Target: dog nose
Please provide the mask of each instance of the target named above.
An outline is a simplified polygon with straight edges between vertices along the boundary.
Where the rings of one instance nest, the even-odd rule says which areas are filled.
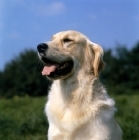
[[[48,47],[48,45],[46,43],[42,43],[38,45],[37,48],[39,53],[43,53]]]

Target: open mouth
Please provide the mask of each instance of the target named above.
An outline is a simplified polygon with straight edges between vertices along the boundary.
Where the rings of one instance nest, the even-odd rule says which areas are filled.
[[[43,61],[44,65],[44,67],[42,71],[42,75],[45,75],[49,77],[50,78],[58,79],[59,78],[64,76],[68,74],[72,71],[73,65],[73,60],[71,59],[66,60],[63,62],[59,62],[51,60],[45,57],[42,57],[41,60]]]

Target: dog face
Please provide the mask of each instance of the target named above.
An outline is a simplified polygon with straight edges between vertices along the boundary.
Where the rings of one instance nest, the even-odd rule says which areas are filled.
[[[52,40],[46,43],[42,43],[37,46],[38,51],[38,55],[40,59],[44,64],[44,68],[42,72],[42,74],[47,76],[48,78],[53,80],[58,79],[64,79],[76,73],[80,70],[85,71],[83,72],[92,74],[97,77],[99,72],[103,69],[104,65],[104,63],[102,59],[103,52],[102,48],[98,45],[94,43],[91,42],[87,37],[80,33],[76,31],[65,31],[55,34],[52,38]]]

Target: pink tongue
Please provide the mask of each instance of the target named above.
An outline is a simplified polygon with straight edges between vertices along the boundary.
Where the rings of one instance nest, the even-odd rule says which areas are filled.
[[[55,71],[56,70],[56,66],[52,65],[53,66],[45,66],[42,71],[42,75],[50,75],[50,73]]]

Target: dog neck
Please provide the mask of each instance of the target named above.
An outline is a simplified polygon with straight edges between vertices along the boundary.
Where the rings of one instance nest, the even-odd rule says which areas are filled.
[[[78,73],[79,74],[75,76],[73,75],[66,79],[63,79],[55,80],[53,83],[48,97],[50,102],[55,102],[55,99],[57,99],[56,102],[57,102],[56,104],[61,106],[61,109],[64,111],[65,108],[68,107],[73,109],[73,111],[79,110],[80,108],[80,113],[82,112],[92,104],[92,100],[93,102],[97,102],[98,98],[106,100],[105,99],[105,98],[107,95],[106,91],[102,84],[98,81],[100,80],[98,79],[93,76],[80,74]],[[99,104],[98,106],[100,106]]]
[[[99,80],[96,78],[92,75],[93,76],[83,74],[82,72],[79,72],[77,76],[76,74],[70,77],[71,78],[57,80],[56,83],[59,84],[60,90],[61,95],[64,101],[67,101],[67,103],[72,102],[77,102],[77,100],[80,100],[79,104],[86,100],[90,99],[91,101],[92,97],[90,98],[89,96],[92,96],[93,92],[93,86],[95,86],[95,84],[93,84]],[[87,97],[88,96],[88,99]]]

